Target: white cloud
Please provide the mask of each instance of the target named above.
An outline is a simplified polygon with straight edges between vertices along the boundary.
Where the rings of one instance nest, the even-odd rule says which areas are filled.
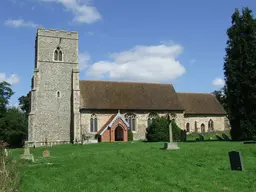
[[[96,7],[92,6],[92,5],[89,0],[39,0],[37,1],[46,2],[51,2],[58,3],[65,7],[67,10],[72,12],[74,16],[73,22],[74,21],[78,23],[83,23],[90,24],[95,22],[101,19],[101,16]]]
[[[83,70],[87,68],[88,66],[88,62],[90,59],[90,55],[86,52],[82,53],[80,53],[79,56],[79,66],[80,70]]]
[[[25,21],[22,19],[18,19],[14,20],[10,19],[5,21],[5,25],[11,27],[16,28],[23,27],[27,27],[36,28],[40,26],[40,25],[34,23],[30,21]]]
[[[223,87],[225,85],[225,81],[223,79],[219,78],[215,78],[212,82],[212,83],[214,86],[218,86]]]
[[[11,76],[7,77],[5,73],[0,73],[0,82],[6,81],[7,82],[12,85],[18,84],[20,82],[20,78],[17,76],[19,75],[13,74]]]
[[[113,53],[109,55],[110,61],[101,61],[94,63],[90,66],[86,72],[86,75],[97,79],[106,77],[106,78],[118,80],[139,81],[150,81],[161,82],[175,79],[179,77],[185,73],[185,69],[176,58],[182,53],[183,49],[182,45],[175,44],[169,45],[163,43],[159,45],[145,46],[136,46],[132,49],[117,53]]]

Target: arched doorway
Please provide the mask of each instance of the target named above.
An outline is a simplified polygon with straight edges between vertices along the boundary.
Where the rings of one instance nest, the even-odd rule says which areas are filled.
[[[115,130],[115,141],[124,141],[124,132],[122,127],[121,126],[117,126]]]

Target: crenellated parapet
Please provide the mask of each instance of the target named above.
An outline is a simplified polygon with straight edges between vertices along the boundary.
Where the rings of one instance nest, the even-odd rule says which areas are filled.
[[[74,31],[69,32],[64,30],[59,30],[59,31],[55,29],[50,29],[38,28],[37,33],[38,36],[43,36],[54,37],[63,38],[74,39],[78,39],[78,32],[74,32]]]

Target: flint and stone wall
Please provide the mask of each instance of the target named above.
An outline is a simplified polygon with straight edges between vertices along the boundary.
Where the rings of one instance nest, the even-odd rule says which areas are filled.
[[[213,121],[214,127],[214,131],[223,131],[227,129],[227,127],[225,127],[225,116],[189,116],[185,115],[185,118],[183,113],[179,113],[175,112],[176,116],[174,119],[177,124],[181,129],[185,130],[186,128],[186,123],[190,123],[190,132],[195,132],[195,122],[197,122],[198,131],[200,134],[201,130],[201,124],[205,124],[205,131],[208,132],[208,123],[210,119]],[[95,114],[97,118],[98,122],[98,130],[101,129],[104,124],[109,120],[112,115],[118,113],[116,112],[98,112],[88,111],[86,112],[81,112],[81,130],[82,134],[88,135],[92,137],[92,138],[95,136],[96,132],[90,132],[90,119],[92,114]],[[148,126],[148,118],[150,113],[148,112],[134,112],[135,115],[136,113],[136,131],[133,131],[134,139],[135,140],[144,140],[146,135],[146,129]],[[160,116],[165,116],[169,113],[167,112],[165,113],[156,113]],[[121,113],[123,116],[123,118],[126,113]]]
[[[80,98],[79,91],[79,87],[76,86],[74,92],[73,85],[79,84],[78,61],[78,34],[75,32],[58,31],[52,30],[38,29],[36,41],[36,61],[32,85],[31,106],[31,110],[29,116],[29,136],[28,140],[31,142],[44,142],[46,137],[48,142],[61,141],[69,142],[73,133],[73,120],[75,112],[79,114],[79,109],[73,110],[73,106],[77,107],[76,105],[78,101],[73,102],[73,95]],[[63,54],[62,57],[62,61],[54,61],[54,52],[58,45],[61,49]],[[79,122],[80,118],[76,114],[76,122]]]

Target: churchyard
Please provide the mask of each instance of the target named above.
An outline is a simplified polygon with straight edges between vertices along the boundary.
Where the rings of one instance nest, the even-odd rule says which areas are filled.
[[[193,191],[197,192],[202,191],[256,191],[256,148],[255,144],[247,145],[242,142],[217,141],[189,142],[178,142],[179,150],[162,150],[164,142],[154,142],[150,143],[146,142],[136,141],[137,142],[117,143],[105,143],[85,145],[63,145],[48,147],[50,153],[50,157],[43,157],[44,147],[29,150],[34,156],[35,162],[21,161],[19,167],[20,175],[22,176],[20,190],[24,192],[45,191],[50,192],[101,191],[188,191]],[[243,171],[231,171],[228,153],[233,150],[241,151],[245,170]],[[16,149],[12,151],[13,158],[18,160],[24,149]]]

